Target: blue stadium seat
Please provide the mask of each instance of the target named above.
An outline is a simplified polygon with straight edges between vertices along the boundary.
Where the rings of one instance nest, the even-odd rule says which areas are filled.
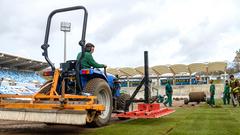
[[[0,88],[0,94],[9,94],[26,95],[30,95],[37,92],[40,89],[34,85],[33,82],[35,80],[43,84],[46,80],[36,73],[35,72],[27,71],[21,71],[6,69],[0,69],[0,79],[3,78],[5,79],[10,78],[8,79],[13,80],[17,83],[16,84],[15,86],[5,86],[1,85]],[[21,85],[21,84],[25,84],[26,85]]]
[[[26,83],[33,82],[31,81],[36,80],[40,82],[40,83],[44,83],[46,80],[37,74],[37,73],[29,71],[21,71],[11,70],[5,69],[1,69],[0,72],[0,77],[3,78],[9,78],[16,81],[17,82]]]

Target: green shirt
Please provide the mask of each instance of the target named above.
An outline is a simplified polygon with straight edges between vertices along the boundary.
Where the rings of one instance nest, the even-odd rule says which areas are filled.
[[[225,85],[224,90],[225,91],[222,93],[227,94],[230,92],[230,86],[229,85]]]
[[[102,68],[105,66],[103,64],[99,64],[96,62],[95,61],[93,58],[91,53],[89,52],[85,52],[85,54],[83,58],[82,59],[82,63],[81,64],[83,69],[86,68],[92,68],[90,67],[97,68]],[[78,52],[77,60],[79,60],[82,53],[81,51],[79,54]]]
[[[212,84],[210,86],[210,91],[211,95],[215,95],[215,86],[216,85]]]
[[[167,83],[165,87],[166,93],[167,94],[172,94],[173,90],[172,89],[172,85],[171,87],[170,83]]]

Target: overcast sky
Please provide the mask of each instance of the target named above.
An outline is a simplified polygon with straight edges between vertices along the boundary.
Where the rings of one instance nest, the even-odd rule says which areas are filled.
[[[236,50],[240,49],[240,0],[0,0],[0,52],[6,53],[33,59],[44,61],[42,54],[41,46],[43,43],[47,18],[50,12],[55,9],[79,5],[85,6],[88,10],[89,14],[86,41],[91,42],[96,46],[93,56],[97,62],[106,64],[110,67],[134,67],[143,65],[143,53],[145,50],[149,51],[149,64],[152,66],[156,65],[177,64],[186,64],[202,62],[225,61],[233,61]],[[58,14],[53,19],[49,40],[49,58],[59,67],[58,63],[63,61],[63,32],[60,31],[60,21],[68,21],[72,23],[72,31],[67,34],[67,59],[75,59],[80,49],[78,43],[80,39],[83,15],[81,11]]]

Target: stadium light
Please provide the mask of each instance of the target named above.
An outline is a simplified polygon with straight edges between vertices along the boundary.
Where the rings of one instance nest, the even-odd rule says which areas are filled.
[[[60,29],[60,30],[64,32],[64,62],[66,62],[66,33],[69,32],[70,32],[71,28],[71,23],[69,22],[61,22]]]

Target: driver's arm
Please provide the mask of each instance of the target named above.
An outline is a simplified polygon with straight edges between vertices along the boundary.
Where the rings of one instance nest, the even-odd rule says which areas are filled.
[[[91,54],[87,55],[87,60],[89,65],[90,65],[94,68],[103,68],[106,66],[103,64],[98,64],[93,58]]]

